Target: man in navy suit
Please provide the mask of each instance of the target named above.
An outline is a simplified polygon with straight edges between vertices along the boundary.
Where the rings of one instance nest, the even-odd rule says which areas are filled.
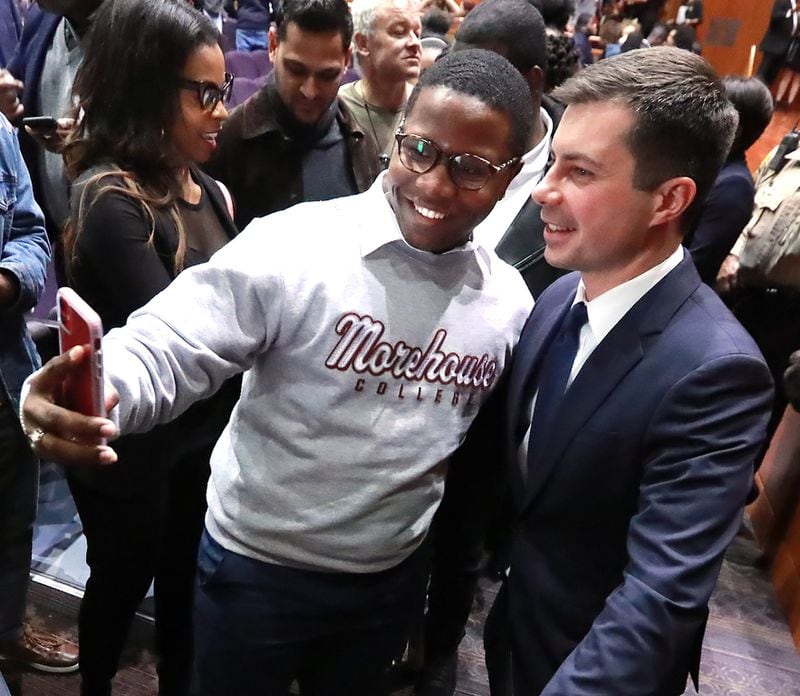
[[[502,441],[509,464],[510,494],[509,570],[487,624],[487,633],[510,646],[515,695],[669,696],[683,693],[688,673],[696,677],[709,600],[726,548],[738,530],[757,455],[763,442],[772,389],[770,375],[755,344],[697,273],[680,242],[725,157],[736,130],[737,117],[711,68],[696,55],[670,47],[629,53],[584,69],[553,94],[568,105],[553,143],[554,164],[533,194],[545,223],[546,259],[552,265],[579,271],[560,278],[541,295],[518,343],[499,419],[487,408],[461,451],[480,465]],[[583,305],[584,324],[577,323],[570,352],[566,315],[579,314],[572,305]],[[557,367],[565,363],[561,388],[551,387]],[[491,422],[502,429],[501,439],[484,435]]]

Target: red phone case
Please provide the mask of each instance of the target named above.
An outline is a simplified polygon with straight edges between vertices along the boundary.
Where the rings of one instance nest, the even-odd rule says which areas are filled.
[[[101,343],[102,335],[102,322],[97,314],[74,290],[65,287],[59,289],[57,295],[60,352],[64,353],[76,346],[88,346],[90,353],[89,359],[84,361],[77,372],[68,378],[62,391],[62,405],[72,410],[91,416],[106,417],[104,398]]]

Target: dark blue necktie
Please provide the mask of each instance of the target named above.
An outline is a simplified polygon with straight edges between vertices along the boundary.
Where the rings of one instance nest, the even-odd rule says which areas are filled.
[[[570,372],[578,350],[580,331],[587,320],[586,303],[580,302],[573,306],[566,315],[558,332],[549,345],[538,372],[538,388],[528,443],[527,465],[529,478],[538,455],[542,450],[555,423],[555,415],[566,390]]]

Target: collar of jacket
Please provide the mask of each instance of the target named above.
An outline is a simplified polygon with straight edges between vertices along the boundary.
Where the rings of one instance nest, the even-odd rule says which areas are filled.
[[[242,138],[247,139],[254,138],[273,131],[281,132],[265,86],[248,99],[241,105],[242,113]],[[336,118],[346,138],[362,139],[365,133],[358,127],[344,103],[337,96],[337,107]]]

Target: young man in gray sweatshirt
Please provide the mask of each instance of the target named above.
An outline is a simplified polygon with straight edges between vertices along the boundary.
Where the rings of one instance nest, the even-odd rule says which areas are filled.
[[[448,56],[426,72],[411,96],[388,171],[365,193],[325,202],[304,204],[256,221],[207,264],[186,271],[165,291],[103,340],[106,376],[120,397],[112,420],[83,417],[54,405],[56,389],[83,357],[80,349],[54,360],[32,378],[24,410],[25,428],[40,454],[68,463],[113,464],[113,449],[96,444],[98,437],[146,430],[177,415],[236,373],[244,372],[241,398],[212,456],[205,535],[200,548],[196,598],[196,689],[201,694],[285,694],[295,678],[303,694],[379,695],[388,693],[383,672],[405,642],[409,624],[422,614],[427,571],[424,539],[443,492],[447,457],[458,447],[478,410],[499,379],[533,303],[518,273],[471,239],[472,229],[487,215],[517,172],[528,142],[532,115],[529,91],[519,72],[497,54],[475,49]]]

